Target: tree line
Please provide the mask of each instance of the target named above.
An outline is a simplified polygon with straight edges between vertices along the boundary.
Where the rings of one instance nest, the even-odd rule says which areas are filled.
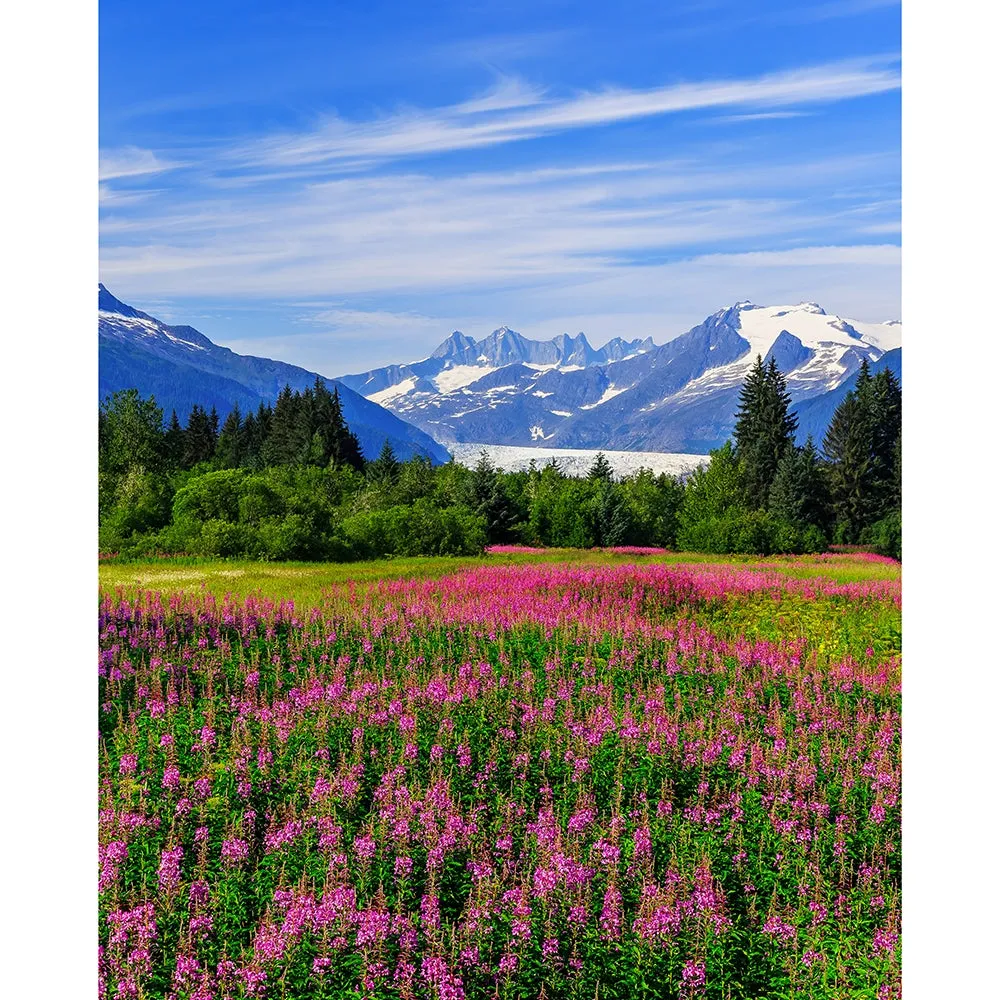
[[[167,421],[153,397],[144,400],[135,389],[105,399],[99,410],[99,545],[124,557],[168,553],[271,559],[347,560],[392,555],[475,554],[488,544],[509,543],[575,547],[649,545],[698,551],[759,553],[821,551],[832,542],[866,543],[898,558],[900,545],[900,387],[888,370],[873,376],[864,362],[855,387],[838,407],[819,451],[811,440],[799,448],[794,443],[796,425],[784,379],[772,359],[766,365],[758,358],[742,389],[733,440],[711,454],[709,463],[683,480],[646,469],[617,479],[604,455],[599,453],[586,477],[567,476],[555,461],[508,473],[494,467],[485,452],[472,470],[454,462],[436,466],[421,456],[400,462],[387,441],[377,459],[366,460],[342,413],[338,394],[320,382],[300,393],[286,387],[274,402],[244,415],[236,406],[221,423],[217,413],[195,405],[182,426],[175,411]]]
[[[709,464],[693,473],[686,483],[681,544],[696,551],[745,552],[819,551],[831,544],[866,544],[885,554],[901,559],[901,386],[893,373],[886,368],[872,376],[867,360],[862,360],[854,388],[840,401],[819,449],[810,437],[802,447],[795,444],[797,425],[784,379],[772,357],[765,366],[759,355],[743,385],[732,440],[711,455]]]

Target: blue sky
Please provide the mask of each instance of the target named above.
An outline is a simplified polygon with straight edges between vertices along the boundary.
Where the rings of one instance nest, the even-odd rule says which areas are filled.
[[[100,19],[101,278],[118,297],[169,321],[193,324],[218,343],[334,375],[425,356],[454,328],[480,338],[502,323],[536,338],[583,330],[596,345],[616,335],[665,341],[739,298],[764,303],[818,301],[829,311],[864,321],[898,318],[900,310],[900,13],[898,4],[871,0],[736,2],[502,3],[124,2],[101,0]]]

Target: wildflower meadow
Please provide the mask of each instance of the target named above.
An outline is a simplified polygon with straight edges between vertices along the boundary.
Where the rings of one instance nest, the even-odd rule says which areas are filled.
[[[433,574],[340,583],[305,601],[213,590],[102,589],[99,627],[99,960],[101,997],[225,1000],[232,998],[581,998],[898,998],[900,974],[900,583],[891,561],[850,553],[763,563],[657,562],[658,549],[625,549],[589,563],[494,561]]]

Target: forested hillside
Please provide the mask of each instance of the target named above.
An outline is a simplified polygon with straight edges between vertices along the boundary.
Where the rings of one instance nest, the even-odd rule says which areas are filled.
[[[183,425],[175,412],[166,420],[155,399],[130,390],[114,394],[100,407],[100,549],[124,557],[163,553],[279,559],[346,560],[392,555],[474,554],[489,544],[513,543],[577,547],[643,545],[711,552],[761,553],[821,551],[832,543],[866,544],[898,558],[901,553],[901,389],[889,368],[872,375],[864,362],[854,385],[837,407],[821,443],[795,444],[797,425],[783,377],[772,357],[767,365],[759,358],[743,385],[733,438],[685,481],[646,470],[618,480],[601,454],[585,478],[566,476],[554,461],[519,472],[500,472],[484,456],[473,470],[453,462],[437,466],[421,456],[400,463],[387,441],[377,459],[366,461],[343,415],[338,394],[320,380],[300,393],[286,386],[275,403],[243,414],[237,407],[224,417],[195,404]]]

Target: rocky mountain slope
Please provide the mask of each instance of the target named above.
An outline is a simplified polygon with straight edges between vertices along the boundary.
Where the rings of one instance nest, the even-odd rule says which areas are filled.
[[[312,386],[318,374],[280,361],[239,354],[217,345],[191,326],[170,326],[118,300],[103,285],[99,285],[98,322],[99,346],[99,394],[101,399],[118,390],[136,387],[144,397],[153,394],[167,416],[174,408],[183,422],[195,402],[209,409],[214,405],[223,419],[236,403],[244,412],[263,403],[272,403],[286,383],[299,390]],[[345,420],[357,435],[366,457],[375,458],[387,439],[399,457],[425,454],[437,463],[449,460],[447,450],[423,431],[337,380],[323,379],[331,389],[338,385]]]
[[[757,355],[774,358],[786,376],[793,403],[803,415],[801,423],[819,439],[833,409],[846,392],[864,357],[876,369],[882,360],[900,370],[902,326],[899,322],[863,323],[828,314],[816,303],[764,307],[741,301],[706,318],[701,324],[661,346],[649,339],[625,341],[618,338],[596,350],[582,333],[542,342],[530,340],[504,326],[479,342],[456,330],[428,358],[344,377],[339,381],[419,427],[445,445],[464,442],[557,448],[592,448],[703,454],[724,442],[731,432],[742,381]]]

